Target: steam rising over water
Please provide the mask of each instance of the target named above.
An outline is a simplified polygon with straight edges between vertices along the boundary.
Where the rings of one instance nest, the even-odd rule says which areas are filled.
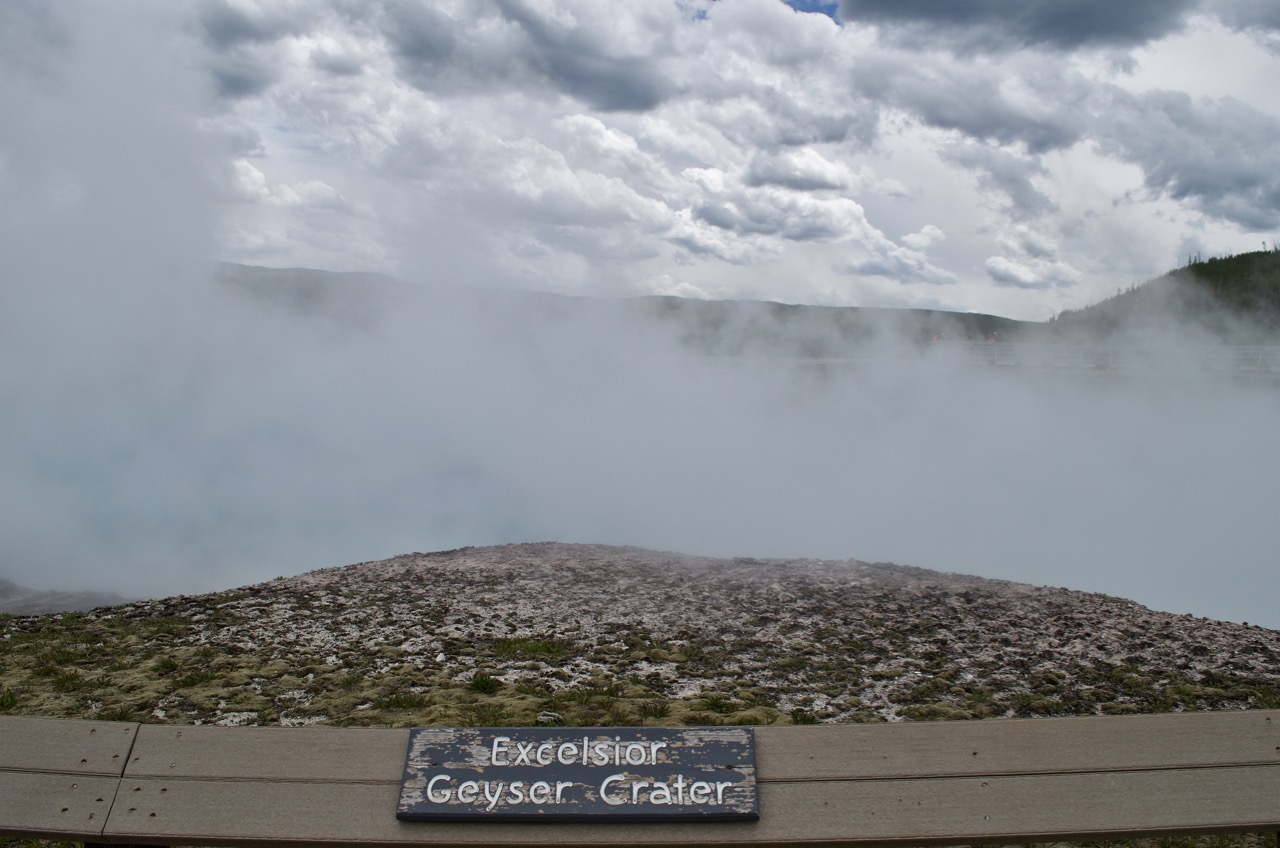
[[[862,362],[816,365],[784,360],[698,357],[676,341],[677,330],[615,310],[543,309],[520,297],[476,298],[446,289],[372,289],[310,309],[267,304],[207,279],[189,279],[190,302],[147,325],[97,326],[90,345],[47,345],[41,374],[8,372],[4,396],[12,398],[3,448],[7,468],[0,484],[7,570],[21,582],[157,594],[224,588],[281,574],[423,550],[527,540],[599,541],[702,554],[879,560],[1117,594],[1163,609],[1278,626],[1269,605],[1280,533],[1274,520],[1280,451],[1272,432],[1280,407],[1274,386],[1191,372],[1150,376],[982,367],[944,349],[917,354],[889,339]]]
[[[703,554],[879,560],[1113,593],[1165,609],[1280,626],[1275,609],[1280,401],[1274,388],[1197,375],[1142,379],[980,368],[943,356],[912,358],[889,339],[870,364],[822,369],[766,360],[697,358],[666,330],[603,310],[585,323],[515,298],[466,298],[435,288],[352,296],[330,311],[266,304],[213,282],[210,259],[222,203],[204,176],[219,160],[196,129],[198,96],[178,38],[158,38],[157,9],[98,10],[91,4],[77,8],[92,23],[53,53],[0,76],[0,108],[23,119],[0,123],[0,496],[0,575],[35,588],[90,588],[147,596],[223,588],[308,569],[457,546],[531,540],[607,542]]]

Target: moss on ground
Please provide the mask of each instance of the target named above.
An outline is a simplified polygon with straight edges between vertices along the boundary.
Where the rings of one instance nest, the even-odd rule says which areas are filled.
[[[177,723],[366,725],[477,724],[757,724],[1077,715],[1278,707],[1280,703],[1280,633],[1154,612],[1124,600],[1054,589],[1042,590],[889,566],[848,563],[672,560],[667,554],[586,546],[532,545],[401,557],[202,596],[143,602],[87,612],[37,617],[0,616],[0,712]],[[697,613],[714,597],[716,615]]]
[[[618,651],[586,650],[581,643],[553,636],[502,638],[476,643],[463,670],[423,662],[402,650],[384,647],[371,656],[282,658],[267,650],[219,651],[208,645],[183,644],[194,623],[183,616],[130,617],[106,613],[0,619],[0,712],[177,723],[212,722],[255,724],[324,722],[352,726],[467,725],[775,724],[829,719],[834,711],[844,721],[876,721],[882,716],[865,704],[863,687],[894,685],[900,716],[916,720],[1157,712],[1280,705],[1280,687],[1272,680],[1218,671],[1196,675],[1171,669],[1100,663],[1077,666],[1073,679],[1054,671],[1029,672],[1014,685],[996,686],[950,663],[895,659],[867,670],[862,652],[825,651],[820,658],[806,651],[741,665],[734,680],[717,673],[725,652],[696,639],[633,640]],[[706,663],[708,688],[674,695],[665,675],[636,673],[655,663],[671,664],[684,678],[699,679],[699,663]],[[823,697],[824,708],[781,707],[788,679]],[[563,668],[590,655],[597,671],[585,681]],[[751,645],[739,641],[737,652],[749,653]]]

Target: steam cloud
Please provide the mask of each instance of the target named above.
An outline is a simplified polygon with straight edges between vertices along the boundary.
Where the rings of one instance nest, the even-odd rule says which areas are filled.
[[[1165,609],[1280,626],[1274,606],[1280,527],[1275,521],[1280,401],[1274,391],[1215,378],[1113,379],[982,369],[943,357],[911,358],[887,347],[872,366],[815,369],[791,363],[694,357],[663,330],[616,314],[585,325],[518,300],[423,288],[372,292],[357,310],[307,312],[268,305],[214,282],[210,233],[219,200],[201,176],[211,159],[191,125],[182,77],[157,78],[144,57],[175,50],[152,23],[86,5],[77,49],[0,75],[0,109],[32,120],[3,122],[0,251],[6,263],[0,308],[0,571],[28,585],[155,595],[225,588],[286,573],[422,550],[541,539],[629,544],[701,554],[871,559],[1112,593]],[[95,103],[135,103],[128,120],[102,120]],[[95,74],[109,42],[119,73]]]

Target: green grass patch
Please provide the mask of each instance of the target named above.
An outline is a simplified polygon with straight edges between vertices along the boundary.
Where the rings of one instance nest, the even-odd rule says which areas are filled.
[[[493,726],[491,727],[504,726],[510,721],[507,712],[501,704],[493,703],[469,704],[465,709],[463,718],[466,726],[480,727]]]
[[[154,635],[176,635],[188,629],[191,624],[190,619],[180,616],[154,616],[142,620],[143,627]]]
[[[166,656],[160,658],[153,664],[152,668],[158,673],[168,675],[175,673],[180,669],[180,664],[172,657]]]
[[[501,638],[489,644],[494,656],[505,659],[533,659],[551,661],[563,659],[568,653],[566,644],[562,640],[528,637]]]
[[[495,694],[502,686],[502,681],[495,677],[483,672],[476,672],[467,687],[475,692],[483,694]]]
[[[66,693],[77,691],[85,687],[86,681],[78,671],[72,670],[56,673],[52,679],[52,687],[55,692]]]
[[[175,682],[176,688],[189,688],[210,682],[218,676],[210,670],[201,670],[188,673],[179,678]]]
[[[801,656],[789,656],[769,662],[769,668],[772,670],[782,672],[796,671],[805,668],[809,665],[809,659]]]
[[[45,656],[45,661],[52,666],[64,666],[73,664],[83,657],[80,653],[64,645],[55,645]]]
[[[812,712],[799,708],[795,708],[790,711],[789,715],[793,724],[800,725],[808,725],[819,724],[818,719]]]
[[[636,703],[635,707],[637,712],[641,718],[663,718],[670,714],[670,702],[662,698],[651,698],[642,700]]]
[[[113,707],[101,710],[93,718],[105,721],[138,721],[138,714],[133,708],[126,705],[120,705]]]
[[[397,693],[374,701],[375,708],[386,710],[412,710],[423,709],[430,706],[430,700],[424,693]]]
[[[712,693],[703,693],[701,699],[705,704],[707,709],[718,714],[725,715],[730,714],[736,711],[737,707],[732,700],[722,694]]]

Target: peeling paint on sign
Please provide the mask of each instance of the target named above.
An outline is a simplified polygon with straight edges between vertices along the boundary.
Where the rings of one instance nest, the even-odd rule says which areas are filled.
[[[537,728],[416,728],[411,731],[397,817],[403,821],[568,821],[602,819],[617,821],[753,821],[758,819],[754,738],[752,728]]]

